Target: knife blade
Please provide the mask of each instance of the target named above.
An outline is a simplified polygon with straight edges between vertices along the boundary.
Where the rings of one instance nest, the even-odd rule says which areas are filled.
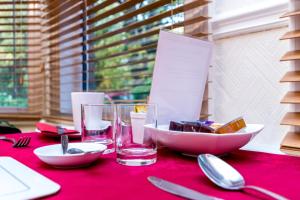
[[[222,199],[204,194],[177,184],[167,181],[157,177],[152,176],[148,176],[148,181],[152,183],[155,186],[165,191],[181,197],[187,198],[193,200],[222,200]]]

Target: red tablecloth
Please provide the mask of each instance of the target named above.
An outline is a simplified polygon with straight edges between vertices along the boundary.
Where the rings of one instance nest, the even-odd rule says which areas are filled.
[[[0,140],[0,156],[10,156],[49,178],[61,185],[61,190],[56,194],[47,198],[50,199],[137,199],[180,199],[155,187],[147,181],[147,176],[156,176],[180,184],[207,194],[226,199],[250,199],[265,198],[259,194],[252,191],[240,192],[226,191],[217,187],[208,180],[199,168],[195,158],[187,157],[166,149],[159,149],[158,162],[154,165],[139,167],[130,167],[117,164],[115,160],[115,155],[105,156],[92,166],[86,168],[65,170],[53,168],[43,163],[33,154],[33,150],[38,147],[59,142],[53,139],[45,138],[37,133],[30,133],[32,140],[29,147],[21,149],[15,148],[11,148],[11,144]],[[243,174],[248,184],[260,186],[283,195],[291,199],[300,199],[300,158],[281,155],[244,151],[236,151],[223,158],[227,161]],[[16,134],[7,136],[11,137],[17,137],[20,135]]]

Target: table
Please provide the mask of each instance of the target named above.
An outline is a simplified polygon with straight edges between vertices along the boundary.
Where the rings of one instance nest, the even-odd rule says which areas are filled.
[[[46,199],[119,199],[181,199],[155,187],[147,181],[147,176],[156,176],[188,187],[206,194],[226,199],[256,199],[263,196],[253,191],[241,192],[226,191],[217,187],[207,179],[200,169],[196,161],[196,158],[183,156],[166,148],[159,149],[158,160],[156,164],[148,166],[136,167],[123,166],[116,163],[114,154],[104,156],[97,162],[91,166],[86,168],[62,170],[53,168],[43,163],[33,154],[33,150],[38,147],[55,143],[59,143],[59,140],[44,137],[38,133],[27,133],[32,139],[30,146],[22,149],[12,148],[9,142],[0,141],[0,156],[10,156],[61,185],[61,189],[57,194],[47,197]],[[300,158],[288,156],[237,150],[222,158],[243,174],[248,184],[260,186],[283,195],[291,199],[300,199],[299,185],[300,177]],[[19,137],[19,134],[8,135],[8,137]]]

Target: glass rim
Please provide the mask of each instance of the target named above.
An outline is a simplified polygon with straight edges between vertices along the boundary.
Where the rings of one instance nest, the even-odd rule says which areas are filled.
[[[94,103],[89,104],[87,103],[83,103],[85,104],[80,104],[82,108],[83,107],[90,107],[88,106],[92,107],[95,106],[95,107],[99,106],[100,107],[127,107],[142,106],[152,106],[157,107],[158,104],[154,103],[137,103],[129,104],[131,103],[121,104],[123,103],[119,104],[114,104],[106,103],[108,104],[104,103],[100,104]]]
[[[115,104],[93,104],[95,103],[91,104],[87,104],[85,103],[80,105],[83,107],[88,106],[115,106]]]
[[[106,94],[103,92],[87,92],[81,91],[83,92],[71,92],[71,94]]]
[[[116,105],[117,107],[124,106],[157,106],[157,104],[155,103],[137,103],[131,104],[128,103],[124,104],[113,104]]]

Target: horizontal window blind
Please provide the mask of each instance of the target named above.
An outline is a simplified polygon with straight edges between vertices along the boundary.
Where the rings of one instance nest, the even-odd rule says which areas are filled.
[[[207,5],[210,1],[202,0],[162,0],[158,1],[148,0],[137,0],[133,1],[115,0],[98,1],[94,0],[42,0],[42,53],[46,76],[44,88],[46,95],[45,114],[53,116],[71,113],[70,92],[75,91],[94,91],[105,92],[116,102],[145,102],[149,94],[153,69],[159,30],[168,29],[180,33],[205,38],[209,35],[207,30],[208,24]],[[204,115],[208,114],[205,108]],[[204,101],[203,105],[208,104]]]
[[[291,111],[286,113],[282,119],[280,125],[288,125],[293,128],[288,132],[286,134],[281,144],[281,151],[293,155],[297,155],[297,148],[291,145],[291,141],[296,141],[299,135],[300,117],[300,113],[297,107],[300,103],[300,92],[297,86],[300,81],[300,71],[298,68],[300,57],[300,47],[299,43],[300,31],[300,6],[297,1],[290,1],[290,7],[291,11],[287,12],[280,17],[284,18],[288,18],[291,24],[290,31],[285,33],[280,39],[283,40],[289,40],[293,45],[290,46],[291,50],[287,52],[281,57],[280,61],[293,61],[291,71],[287,72],[279,82],[291,84],[290,89],[283,97],[281,101],[282,104],[294,105],[290,107]]]
[[[1,0],[0,3],[0,81],[0,113],[11,113],[40,114],[42,109],[43,87],[39,87],[44,83],[41,61],[41,6],[40,1],[10,0]]]

